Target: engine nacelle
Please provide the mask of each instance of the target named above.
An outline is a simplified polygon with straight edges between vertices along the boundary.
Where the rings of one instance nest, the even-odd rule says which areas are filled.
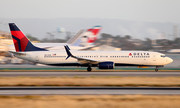
[[[114,62],[101,62],[100,64],[99,62],[98,68],[101,69],[114,69]]]

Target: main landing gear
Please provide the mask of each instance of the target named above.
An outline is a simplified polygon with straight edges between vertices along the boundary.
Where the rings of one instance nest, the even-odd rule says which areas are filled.
[[[89,73],[92,69],[90,66],[88,66],[87,70]]]
[[[157,65],[155,71],[158,72],[158,67]]]

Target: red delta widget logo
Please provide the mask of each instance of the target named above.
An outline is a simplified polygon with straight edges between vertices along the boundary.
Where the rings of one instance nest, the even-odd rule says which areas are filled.
[[[129,53],[129,56],[149,56],[149,53]]]

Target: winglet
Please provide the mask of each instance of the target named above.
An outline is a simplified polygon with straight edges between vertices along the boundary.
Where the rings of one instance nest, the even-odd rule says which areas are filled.
[[[70,49],[68,45],[67,44],[66,46],[68,49],[69,51]]]
[[[66,51],[66,52],[68,56],[67,55],[66,61],[69,57],[73,56],[69,50],[71,49],[66,45],[64,46]]]

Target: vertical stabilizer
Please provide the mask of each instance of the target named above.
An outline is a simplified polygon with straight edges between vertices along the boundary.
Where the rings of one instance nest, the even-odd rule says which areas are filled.
[[[47,51],[47,50],[40,48],[37,47],[32,44],[28,39],[21,31],[15,24],[16,23],[9,23],[9,25],[12,37],[16,51],[16,52],[20,52],[33,51]]]
[[[81,33],[81,35],[75,40],[71,42],[72,44],[72,45],[76,46],[80,46],[87,47],[89,45],[94,43],[97,39],[99,35],[100,31],[102,28],[101,26],[93,26],[95,27],[86,30],[85,32]]]

